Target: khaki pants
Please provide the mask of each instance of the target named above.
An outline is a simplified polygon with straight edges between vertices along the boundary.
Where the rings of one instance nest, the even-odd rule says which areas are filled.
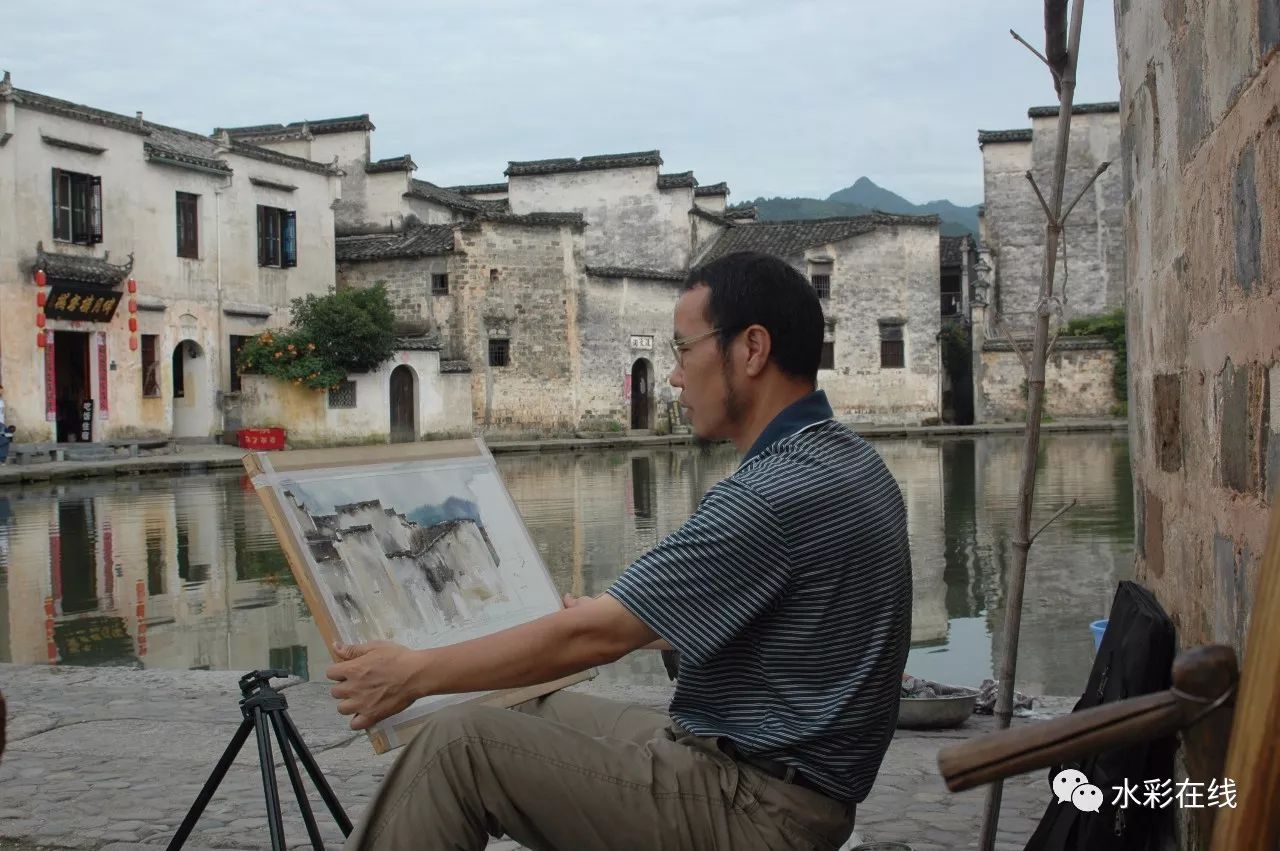
[[[665,712],[568,692],[559,692],[509,710],[474,706],[449,707],[436,713],[397,760],[346,845],[346,851],[464,849],[484,849],[490,837],[508,836],[535,850],[588,851],[592,849],[837,849],[852,832],[854,808],[806,788],[786,783],[726,756],[713,739],[691,735],[673,724]]]

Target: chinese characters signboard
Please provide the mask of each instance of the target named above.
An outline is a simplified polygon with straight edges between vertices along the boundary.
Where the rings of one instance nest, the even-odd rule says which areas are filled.
[[[630,346],[632,349],[645,350],[653,350],[653,335],[631,335],[630,340]]]
[[[92,399],[85,399],[81,404],[79,441],[84,442],[92,442],[93,425],[94,403]]]
[[[44,310],[46,317],[53,319],[102,322],[109,322],[113,317],[122,296],[121,292],[92,287],[85,287],[60,283],[52,285]]]

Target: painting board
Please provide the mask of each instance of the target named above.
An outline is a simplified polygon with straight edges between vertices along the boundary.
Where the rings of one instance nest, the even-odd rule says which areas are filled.
[[[243,461],[326,646],[386,639],[417,649],[438,647],[487,635],[559,610],[561,599],[487,448],[478,438],[366,447],[250,453]],[[407,743],[433,710],[466,700],[509,707],[595,675],[591,670],[538,686],[492,692],[426,697],[367,731],[375,751],[381,753]]]

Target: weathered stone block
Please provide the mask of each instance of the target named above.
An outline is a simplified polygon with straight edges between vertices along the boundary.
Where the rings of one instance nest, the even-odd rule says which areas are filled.
[[[1247,293],[1251,292],[1256,282],[1261,284],[1261,252],[1262,234],[1255,177],[1255,149],[1251,145],[1242,152],[1235,171],[1233,190],[1233,212],[1235,243],[1235,282]]]
[[[1264,58],[1270,50],[1280,45],[1280,3],[1275,0],[1257,0],[1258,4],[1259,55]]]
[[[1146,491],[1142,501],[1144,511],[1142,548],[1145,558],[1147,570],[1151,576],[1158,579],[1163,576],[1165,567],[1164,546],[1163,502],[1155,492]]]
[[[1181,376],[1176,374],[1154,376],[1153,386],[1156,451],[1162,470],[1166,472],[1176,472],[1181,469],[1183,460],[1181,418]]]
[[[1217,379],[1217,397],[1219,401],[1219,467],[1221,484],[1240,493],[1261,495],[1265,487],[1269,432],[1269,378],[1260,363],[1235,367],[1229,359]]]
[[[1213,553],[1214,573],[1216,582],[1214,632],[1213,641],[1238,645],[1236,641],[1238,631],[1239,609],[1239,597],[1237,593],[1237,567],[1235,541],[1215,531],[1213,542]]]

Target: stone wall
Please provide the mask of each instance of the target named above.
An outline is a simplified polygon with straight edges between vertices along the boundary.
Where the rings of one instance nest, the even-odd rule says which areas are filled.
[[[282,427],[287,429],[289,443],[295,447],[386,441],[391,434],[390,379],[393,370],[403,365],[411,369],[414,382],[415,431],[419,435],[466,435],[472,431],[471,413],[467,404],[469,377],[466,373],[440,374],[440,353],[432,351],[400,351],[388,362],[374,372],[349,375],[349,379],[355,383],[355,407],[330,408],[328,393],[297,386],[261,375],[243,375],[240,402],[241,417],[245,427]]]
[[[673,270],[686,268],[689,261],[690,229],[688,212],[692,205],[691,191],[687,189],[660,191],[657,187],[658,166],[633,167],[549,174],[513,176],[509,178],[509,203],[513,213],[554,212],[580,212],[587,223],[585,255],[587,265]]]
[[[578,300],[583,278],[583,238],[581,229],[570,225],[538,226],[484,220],[458,230],[457,253],[450,261],[450,284],[454,315],[447,328],[446,347],[453,355],[472,365],[472,407],[477,425],[496,430],[573,430],[577,421],[577,389],[581,376],[576,353],[579,346]],[[508,339],[510,358],[508,366],[489,366],[489,340]]]
[[[1130,356],[1131,440],[1137,513],[1135,571],[1173,617],[1182,647],[1220,641],[1243,651],[1270,514],[1280,478],[1280,155],[1280,15],[1273,0],[1214,0],[1182,6],[1122,2],[1116,4],[1124,128],[1122,158],[1128,201],[1126,212]],[[1206,848],[1209,825],[1204,812],[1183,813],[1184,848]],[[1192,735],[1185,744],[1192,750],[1205,745]]]
[[[1233,3],[1220,0],[1186,6],[1185,19],[1169,19],[1158,7],[1120,2],[1118,14],[1124,127],[1123,164],[1129,198],[1126,216],[1130,261],[1128,276],[1132,443],[1139,518],[1138,571],[1173,615],[1184,646],[1218,640],[1242,647],[1268,516],[1280,473],[1277,399],[1280,383],[1280,145],[1280,60],[1280,18],[1269,0]]]
[[[382,282],[386,287],[389,299],[397,320],[408,322],[425,322],[441,334],[442,353],[445,360],[463,358],[463,350],[459,347],[455,316],[460,316],[455,310],[454,285],[450,281],[450,294],[432,294],[432,274],[450,274],[451,258],[447,255],[429,257],[398,258],[375,261],[343,262],[337,265],[338,287],[368,287]]]
[[[1118,401],[1114,388],[1113,378],[1117,353],[1106,340],[1099,338],[1058,338],[1046,364],[1045,414],[1057,418],[1107,418],[1115,416]],[[1026,416],[1026,374],[1020,358],[1006,340],[986,340],[980,351],[980,375],[975,377],[975,419],[979,422],[1024,421]],[[1029,352],[1032,341],[1024,340],[1018,344],[1024,352]]]
[[[827,338],[834,342],[834,368],[818,371],[818,386],[826,392],[837,416],[858,421],[884,423],[917,423],[939,415],[940,349],[937,338],[941,322],[938,292],[939,242],[936,221],[927,225],[883,225],[868,233],[806,251],[806,258],[788,258],[794,267],[810,278],[819,270],[831,274],[830,298],[822,301],[826,320],[834,325]],[[905,368],[881,368],[881,320],[901,319],[905,353]],[[812,263],[815,258],[832,260],[831,265]]]
[[[648,384],[648,427],[652,429],[664,413],[661,402],[679,396],[667,381],[675,365],[669,346],[675,305],[679,297],[682,282],[622,277],[610,278],[589,276],[580,300],[582,380],[579,398],[579,408],[583,424],[588,427],[613,422],[627,428],[631,426],[632,404],[640,404],[640,398],[632,395],[641,389],[631,385],[633,368],[638,360],[643,360]]]
[[[1072,115],[1063,205],[1072,201],[1104,160],[1114,163],[1079,200],[1063,228],[1066,247],[1066,319],[1104,312],[1124,304],[1123,180],[1119,164],[1120,120],[1116,111],[1087,111]],[[1057,135],[1057,116],[1033,117],[1031,142],[983,142],[985,248],[991,252],[997,304],[1012,327],[1028,328],[1033,324],[1042,278],[1045,223],[1043,212],[1025,173],[1030,168],[1047,200],[1050,196]],[[1065,270],[1060,257],[1054,288],[1061,296]]]

